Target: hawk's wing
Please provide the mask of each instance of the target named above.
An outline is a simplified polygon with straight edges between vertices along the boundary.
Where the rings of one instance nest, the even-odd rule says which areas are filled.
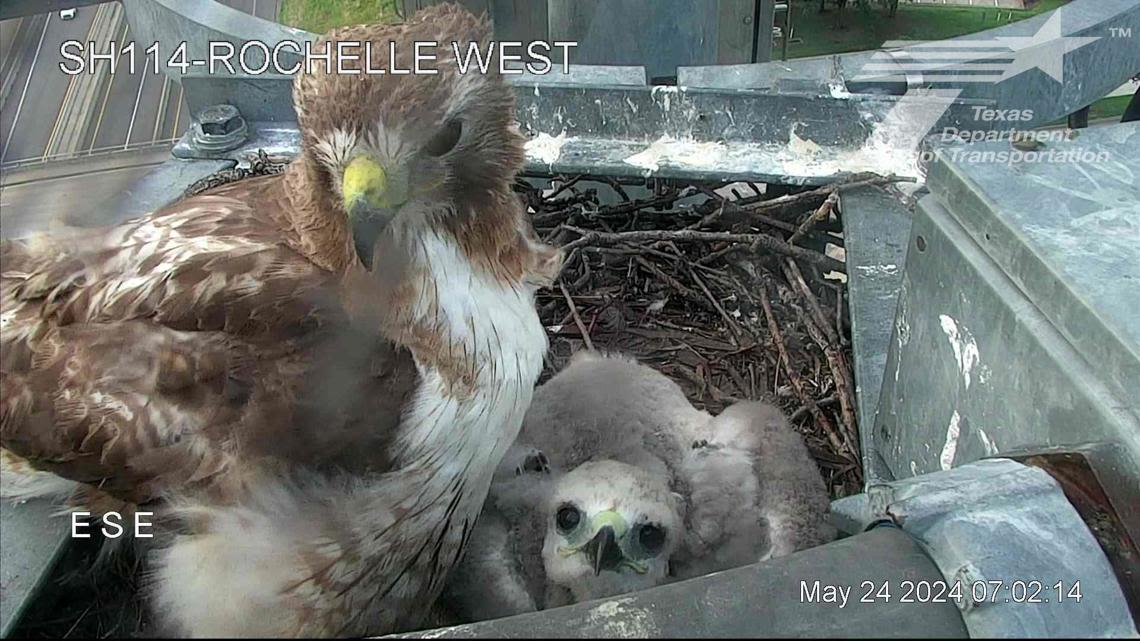
[[[3,398],[0,402],[0,445],[37,466],[134,502],[143,502],[184,484],[211,483],[223,491],[242,481],[242,461],[271,456],[322,464],[357,464],[363,452],[377,452],[379,434],[398,420],[398,411],[415,382],[409,355],[350,330],[340,303],[336,277],[289,248],[284,241],[289,233],[272,214],[282,206],[272,177],[239,182],[177,203],[153,215],[89,235],[57,241],[4,241],[0,297],[3,331],[1,342]],[[360,385],[375,387],[369,399]],[[351,341],[363,342],[338,354]],[[296,429],[305,423],[322,429]]]
[[[711,421],[700,435],[701,445],[693,449],[685,458],[683,469],[690,486],[690,507],[685,548],[677,554],[675,569],[681,579],[786,555],[824,543],[834,538],[835,530],[828,520],[829,500],[822,478],[802,439],[778,408],[762,402],[741,402],[731,406]]]

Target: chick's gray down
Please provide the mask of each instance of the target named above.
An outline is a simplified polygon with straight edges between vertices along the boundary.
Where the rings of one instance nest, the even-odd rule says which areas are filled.
[[[827,518],[829,502],[824,483],[803,442],[779,409],[762,402],[739,402],[715,417],[692,406],[678,385],[660,373],[625,356],[582,351],[559,374],[537,389],[518,439],[501,464],[462,562],[453,572],[443,602],[462,620],[483,620],[619,594],[790,554],[829,541],[836,533]]]

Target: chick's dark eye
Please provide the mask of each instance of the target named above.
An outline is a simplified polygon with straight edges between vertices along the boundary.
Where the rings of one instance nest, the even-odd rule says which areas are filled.
[[[638,536],[639,543],[644,550],[651,554],[655,554],[660,551],[665,542],[666,536],[666,531],[662,528],[655,525],[649,524],[641,527]]]
[[[459,119],[451,120],[444,124],[443,128],[431,138],[425,147],[425,151],[429,156],[437,157],[447,153],[454,149],[460,138],[462,133],[462,123]]]
[[[556,515],[556,523],[559,530],[565,532],[572,530],[579,524],[581,516],[579,510],[572,506],[567,505],[560,508]]]

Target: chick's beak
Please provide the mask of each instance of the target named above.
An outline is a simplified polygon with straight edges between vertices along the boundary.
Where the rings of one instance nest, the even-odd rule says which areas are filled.
[[[584,551],[591,560],[596,576],[603,570],[616,570],[622,562],[623,555],[617,543],[614,529],[608,524],[599,529],[593,538],[586,544]]]
[[[366,268],[371,269],[376,240],[387,227],[407,198],[407,177],[387,171],[380,163],[368,156],[362,155],[353,159],[344,169],[342,180],[342,191],[345,209],[349,216],[356,252]]]

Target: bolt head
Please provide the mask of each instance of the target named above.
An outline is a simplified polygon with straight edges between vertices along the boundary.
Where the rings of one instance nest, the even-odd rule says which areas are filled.
[[[235,131],[241,127],[243,123],[242,117],[236,107],[228,104],[208,106],[199,112],[199,122],[203,133],[209,135],[225,135]]]

